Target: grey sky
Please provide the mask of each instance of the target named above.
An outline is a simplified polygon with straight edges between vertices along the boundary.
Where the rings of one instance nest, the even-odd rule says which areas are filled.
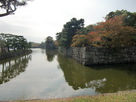
[[[6,33],[17,34],[22,35],[28,39],[28,41],[40,42],[44,41],[44,40],[47,36],[51,36],[55,38],[57,32],[59,32],[62,30],[63,26],[66,22],[70,21],[71,18],[75,17],[78,19],[83,18],[85,21],[85,26],[99,22],[103,21],[104,20],[103,17],[105,17],[109,12],[123,9],[127,10],[131,12],[136,12],[136,0],[34,0],[33,2],[29,2],[27,6],[18,8],[14,15],[7,16],[3,17],[0,18],[0,33]]]

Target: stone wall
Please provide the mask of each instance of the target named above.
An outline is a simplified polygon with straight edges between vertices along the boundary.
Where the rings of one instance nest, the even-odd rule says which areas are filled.
[[[67,53],[67,55],[71,56],[72,58],[76,60],[80,63],[84,65],[91,65],[106,64],[112,64],[127,63],[135,63],[136,61],[136,47],[125,47],[110,49],[112,48],[96,47],[72,47],[74,48],[70,48],[64,51],[63,49],[63,51]]]

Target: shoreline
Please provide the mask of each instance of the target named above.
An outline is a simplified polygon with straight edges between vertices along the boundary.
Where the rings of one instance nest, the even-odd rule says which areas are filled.
[[[94,95],[88,96],[90,95],[84,96],[78,96],[65,98],[51,99],[37,99],[23,100],[7,101],[0,101],[1,102],[136,102],[136,90],[131,90],[129,91],[119,91],[116,93],[108,93],[96,95]]]
[[[0,53],[0,61],[6,60],[12,58],[21,56],[26,55],[32,53],[32,50],[19,50],[17,51],[10,52],[4,53]]]

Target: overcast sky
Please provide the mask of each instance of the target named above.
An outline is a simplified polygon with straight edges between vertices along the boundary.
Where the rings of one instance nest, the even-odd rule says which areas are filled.
[[[13,34],[22,35],[29,41],[38,42],[42,42],[47,36],[51,36],[55,39],[56,34],[57,32],[61,32],[62,29],[64,24],[74,17],[78,19],[79,19],[83,18],[85,21],[85,26],[89,25],[90,24],[94,24],[98,22],[104,21],[103,17],[105,17],[109,12],[123,9],[127,10],[131,12],[136,12],[136,0],[35,0],[33,1],[28,3],[28,5],[24,7],[19,7],[15,13],[15,15],[11,15],[3,17],[0,18],[0,33],[9,33]]]

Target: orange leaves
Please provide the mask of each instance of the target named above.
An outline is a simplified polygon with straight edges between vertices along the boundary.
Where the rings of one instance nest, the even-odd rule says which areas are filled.
[[[132,46],[136,45],[136,29],[134,27],[128,26],[124,26],[123,23],[123,16],[116,16],[116,17],[109,19],[104,22],[99,23],[99,24],[93,27],[94,31],[91,32],[86,35],[75,35],[73,38],[72,45],[70,46],[78,46],[78,47],[91,45],[94,46],[100,46],[115,47],[128,46]]]
[[[89,42],[88,35],[80,35],[78,34],[73,37],[71,46],[74,47],[82,47],[90,45]]]
[[[88,35],[90,39],[89,40],[92,44],[96,42],[99,42],[101,39],[100,34],[97,32],[91,32],[89,33],[88,34]]]
[[[121,28],[123,23],[122,18],[124,17],[120,16],[117,16],[119,17],[110,18],[112,19],[107,20],[104,22],[99,23],[98,25],[94,27],[95,30],[100,33],[100,34],[109,32],[110,30],[110,32],[113,31],[118,31],[120,28],[120,26]]]
[[[100,37],[97,33],[98,32],[91,32],[86,35],[80,35],[78,34],[74,36],[72,42],[71,47],[81,47],[94,45],[94,44],[99,42],[101,38]]]
[[[136,29],[132,28],[134,27],[127,26],[123,26],[123,20],[122,22],[123,16],[118,16],[116,17],[115,17],[105,21],[105,22],[100,23],[96,26],[94,27],[95,31],[96,32],[90,32],[88,35],[92,36],[93,39],[91,39],[93,43],[94,42],[99,41],[99,44],[102,46],[108,46],[112,47],[123,46],[131,46],[135,45],[136,35],[135,36],[136,32]]]

